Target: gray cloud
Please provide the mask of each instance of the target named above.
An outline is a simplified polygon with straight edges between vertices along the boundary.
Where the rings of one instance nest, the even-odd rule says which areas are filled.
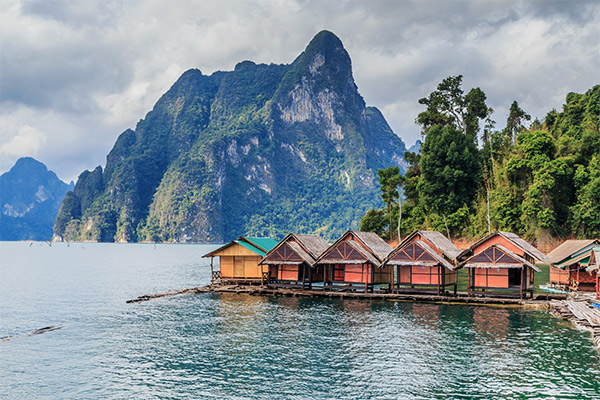
[[[396,133],[410,145],[421,135],[413,120],[422,109],[417,100],[430,93],[445,76],[463,74],[465,90],[479,85],[487,95],[499,128],[503,126],[510,103],[515,99],[534,117],[542,118],[551,108],[560,108],[568,91],[582,92],[600,82],[598,67],[600,60],[600,6],[594,1],[341,1],[191,1],[31,1],[5,0],[0,11],[0,172],[8,169],[19,156],[34,155],[65,179],[74,179],[82,171],[103,163],[119,132],[133,127],[186,69],[198,68],[208,75],[217,70],[230,70],[241,60],[270,63],[290,63],[319,30],[328,29],[340,36],[352,59],[357,84],[367,104],[379,107]]]

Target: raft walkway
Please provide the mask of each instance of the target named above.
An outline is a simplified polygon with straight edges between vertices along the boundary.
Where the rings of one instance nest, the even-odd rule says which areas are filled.
[[[552,301],[550,304],[551,309],[558,318],[571,321],[574,325],[580,329],[591,332],[594,343],[600,351],[600,310],[592,305],[592,298],[586,298],[586,295],[579,298],[560,301]]]
[[[467,304],[517,306],[530,306],[548,309],[548,300],[567,298],[563,295],[548,294],[537,295],[534,299],[523,299],[512,297],[498,297],[468,296],[467,293],[460,292],[456,295],[440,295],[410,292],[402,293],[368,293],[353,291],[342,291],[304,290],[281,288],[272,288],[261,286],[224,285],[209,285],[200,287],[140,296],[134,299],[128,300],[127,303],[137,303],[162,298],[188,294],[211,293],[232,293],[254,295],[263,295],[297,297],[314,297],[360,299],[375,299],[395,301],[425,302],[451,304]]]

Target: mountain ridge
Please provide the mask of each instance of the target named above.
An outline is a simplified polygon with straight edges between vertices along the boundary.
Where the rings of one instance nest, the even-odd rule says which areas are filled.
[[[378,109],[365,105],[352,76],[350,57],[337,36],[326,30],[314,37],[303,52],[290,64],[258,64],[243,60],[231,71],[219,71],[207,76],[195,68],[184,72],[134,130],[127,130],[120,135],[107,157],[106,167],[82,173],[73,192],[67,195],[55,224],[54,232],[56,240],[143,241],[227,241],[244,233],[278,237],[292,230],[304,233],[320,233],[332,237],[351,227],[356,227],[364,210],[379,202],[376,176],[377,168],[399,165],[403,170],[405,145],[393,132]]]
[[[17,160],[11,169],[0,176],[0,202],[2,209],[0,216],[0,240],[10,241],[19,240],[50,240],[52,236],[52,227],[62,201],[68,190],[72,190],[74,186],[73,182],[68,184],[59,179],[53,171],[48,170],[45,164],[31,157],[22,157]]]

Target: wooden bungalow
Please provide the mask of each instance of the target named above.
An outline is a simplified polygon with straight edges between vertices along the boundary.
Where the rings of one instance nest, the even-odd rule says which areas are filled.
[[[595,277],[595,286],[596,300],[600,300],[600,250],[593,250],[591,255],[589,264],[587,268],[586,267],[586,272],[590,274],[591,276]]]
[[[594,249],[600,249],[600,240],[567,240],[547,255],[551,263],[550,272],[550,283],[554,285],[565,286],[572,290],[595,291],[595,277],[588,273],[586,269],[590,261],[591,254]]]
[[[276,246],[267,253],[260,264],[268,266],[268,285],[275,287],[283,286],[288,287],[295,287],[312,289],[313,282],[323,282],[323,265],[319,268],[315,268],[316,261],[321,254],[329,247],[329,243],[318,236],[311,235],[289,234]]]
[[[259,265],[260,261],[266,254],[270,250],[277,245],[277,241],[270,238],[266,238],[246,237],[242,237],[214,250],[203,256],[205,258],[211,257],[211,282],[246,284],[263,284],[267,273],[267,267]],[[215,270],[213,263],[213,257],[219,257],[219,270]]]
[[[455,295],[457,290],[457,277],[456,258],[460,251],[452,242],[439,232],[433,231],[416,231],[410,235],[391,252],[383,262],[383,266],[391,266],[390,288],[392,293],[417,288],[424,290],[436,289],[439,296],[445,292],[446,287],[453,287]]]
[[[501,294],[513,292],[517,292],[521,298],[525,298],[528,291],[533,298],[534,278],[534,273],[542,271],[534,264],[538,262],[549,263],[548,258],[540,251],[529,243],[513,233],[495,231],[480,240],[460,253],[457,258],[460,267],[468,268],[468,292],[470,296],[478,292],[482,294],[490,291],[502,290],[493,294]]]
[[[365,292],[374,290],[374,286],[380,284],[389,285],[390,267],[382,268],[382,262],[393,249],[376,234],[371,232],[348,231],[323,252],[316,262],[317,266],[322,266],[324,275],[323,290],[353,290],[364,289]]]

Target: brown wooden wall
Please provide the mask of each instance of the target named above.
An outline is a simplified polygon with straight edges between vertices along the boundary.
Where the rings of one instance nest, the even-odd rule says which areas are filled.
[[[550,283],[555,284],[568,285],[569,283],[569,271],[558,268],[551,266],[550,267]]]

